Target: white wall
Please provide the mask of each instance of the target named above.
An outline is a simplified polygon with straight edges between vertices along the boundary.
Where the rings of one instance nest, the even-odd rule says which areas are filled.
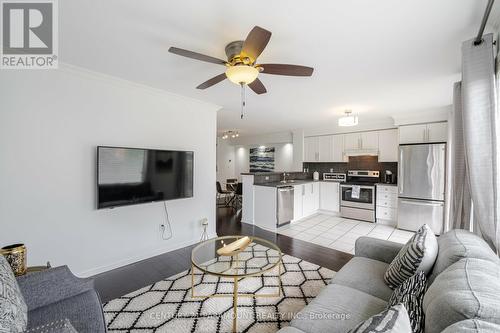
[[[22,242],[28,246],[28,265],[37,265],[50,261],[54,266],[67,264],[77,274],[84,276],[93,274],[197,242],[202,232],[199,220],[206,216],[210,221],[209,233],[215,235],[216,123],[217,106],[68,66],[59,70],[37,71],[2,71],[0,78],[1,103],[0,116],[0,148],[1,152],[0,175],[0,245]],[[96,145],[109,145],[166,149],[191,150],[195,151],[194,198],[167,202],[173,230],[173,238],[166,241],[160,240],[159,225],[164,222],[163,203],[144,204],[107,210],[96,210]]]
[[[293,165],[293,143],[263,143],[258,145],[238,146],[235,147],[236,150],[235,155],[235,173],[237,177],[241,178],[241,173],[249,172],[249,149],[261,146],[271,147],[275,147],[275,172],[286,171],[292,171]]]
[[[237,178],[235,174],[235,148],[228,140],[224,140],[220,138],[217,138],[217,181],[221,182],[221,185],[225,183],[227,179],[233,178]]]
[[[300,130],[294,130],[293,133],[293,161],[291,170],[294,171],[303,171],[304,149],[304,130],[298,129]]]

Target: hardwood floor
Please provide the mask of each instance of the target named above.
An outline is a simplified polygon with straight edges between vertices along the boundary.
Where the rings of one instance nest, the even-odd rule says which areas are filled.
[[[192,246],[176,250],[94,276],[95,285],[104,303],[108,301],[156,282],[190,268],[190,259]],[[314,244],[264,230],[249,224],[241,223],[241,215],[228,208],[217,208],[217,232],[218,236],[229,235],[251,235],[263,238],[273,242],[279,246],[283,253],[291,255],[330,269],[337,271],[352,258],[352,255]]]

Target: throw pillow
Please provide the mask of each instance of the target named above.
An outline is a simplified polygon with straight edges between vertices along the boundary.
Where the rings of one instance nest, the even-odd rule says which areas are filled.
[[[384,311],[369,318],[347,333],[371,333],[375,332],[380,333],[408,333],[412,330],[408,314],[405,308],[401,303],[390,307]]]
[[[25,331],[27,326],[27,306],[22,295],[15,277],[10,266],[4,256],[0,254],[0,332],[9,332],[16,333]]]
[[[384,276],[384,280],[391,289],[395,289],[402,283],[417,272],[422,271],[427,275],[430,271],[436,259],[438,251],[438,245],[437,240],[433,232],[428,225],[424,224],[412,237],[399,252],[389,266]]]
[[[392,294],[387,306],[390,307],[399,304],[403,304],[408,313],[413,333],[424,333],[424,320],[423,301],[426,289],[426,276],[422,270],[402,283]]]

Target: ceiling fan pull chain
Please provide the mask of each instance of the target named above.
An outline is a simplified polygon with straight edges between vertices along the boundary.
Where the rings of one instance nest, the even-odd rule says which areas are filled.
[[[241,112],[240,119],[243,119],[244,115],[244,109],[246,105],[245,96],[245,85],[244,83],[240,83],[241,87]]]

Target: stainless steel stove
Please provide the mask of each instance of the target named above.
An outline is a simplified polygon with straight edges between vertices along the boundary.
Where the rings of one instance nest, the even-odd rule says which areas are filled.
[[[375,183],[379,182],[380,178],[379,171],[357,170],[349,170],[347,174],[347,181],[341,184],[341,199],[340,208],[341,216],[354,219],[372,222],[375,222]]]

